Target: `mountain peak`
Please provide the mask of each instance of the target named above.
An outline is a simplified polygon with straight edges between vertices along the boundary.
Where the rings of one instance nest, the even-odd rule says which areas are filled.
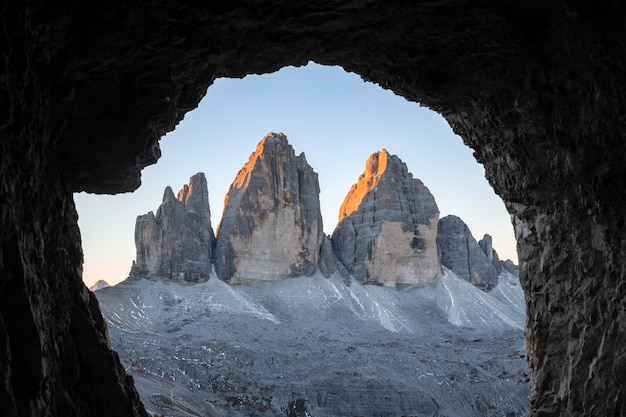
[[[166,186],[166,187],[164,190],[162,201],[164,203],[166,203],[168,201],[176,199],[176,197],[171,187],[170,186]]]
[[[104,280],[100,279],[102,280],[99,280],[91,286],[90,285],[89,290],[94,292],[100,290],[104,288],[110,287],[110,284]]]
[[[365,170],[359,177],[346,196],[339,212],[339,223],[332,236],[333,248],[336,248],[338,260],[361,282],[374,282],[392,286],[398,284],[419,284],[432,281],[442,276],[436,240],[439,211],[433,196],[419,179],[414,179],[403,162],[397,156],[389,154],[385,148],[370,155],[365,164]]]
[[[259,143],[232,183],[226,196],[222,220],[219,226],[215,254],[215,269],[220,278],[232,283],[270,281],[314,273],[317,266],[323,231],[319,201],[319,186],[316,174],[308,164],[303,154],[297,156],[283,133],[268,133]]]
[[[395,181],[400,180],[409,179],[413,177],[402,160],[398,156],[389,154],[390,153],[385,148],[370,155],[366,161],[364,171],[359,177],[357,183],[352,186],[340,208],[338,220],[340,222],[344,217],[348,216],[358,209],[359,204],[362,202],[366,195],[376,188],[383,177],[388,176],[394,178]]]
[[[276,133],[277,132],[268,132],[263,138],[260,142],[287,142],[287,137],[284,133],[280,132]]]
[[[440,249],[441,257],[441,262],[444,266],[452,271],[459,277],[488,292],[498,284],[498,276],[501,271],[500,262],[492,246],[491,236],[487,235],[479,242],[475,240],[469,228],[461,218],[453,215],[449,215],[439,220],[437,241]]]
[[[155,216],[152,212],[137,217],[135,229],[136,259],[130,273],[130,277],[160,276],[179,281],[203,281],[208,279],[211,268],[212,254],[215,239],[211,225],[208,192],[206,178],[202,172],[190,177],[189,183],[184,185],[175,197],[171,187],[167,186],[164,191],[163,201]]]

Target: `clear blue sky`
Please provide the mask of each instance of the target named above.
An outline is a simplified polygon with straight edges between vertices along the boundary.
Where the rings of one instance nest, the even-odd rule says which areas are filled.
[[[383,148],[401,158],[415,177],[421,179],[435,197],[441,216],[454,214],[465,220],[477,241],[486,233],[493,235],[495,248],[502,259],[517,259],[513,229],[503,203],[484,178],[484,169],[474,159],[471,152],[438,113],[408,101],[339,68],[311,64],[300,68],[287,67],[273,74],[248,76],[243,79],[217,79],[198,108],[188,114],[175,130],[161,139],[162,156],[157,164],[143,170],[142,185],[136,192],[112,196],[75,194],[85,256],[84,281],[89,286],[100,278],[115,284],[126,277],[135,258],[134,228],[137,215],[158,210],[165,186],[170,185],[175,193],[197,172],[205,172],[208,183],[213,228],[217,229],[228,187],[266,132],[284,132],[297,154],[304,152],[309,163],[318,174],[321,191],[320,198],[325,232],[330,235],[336,225],[339,208],[347,192],[363,171],[367,156]]]

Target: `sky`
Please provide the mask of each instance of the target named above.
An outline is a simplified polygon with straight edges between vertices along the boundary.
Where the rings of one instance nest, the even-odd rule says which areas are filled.
[[[363,171],[369,155],[384,148],[404,161],[411,172],[427,186],[437,202],[441,218],[451,213],[464,220],[477,241],[487,233],[493,236],[493,244],[501,259],[511,259],[517,263],[516,245],[510,218],[503,203],[485,179],[483,166],[478,164],[469,149],[439,114],[407,100],[338,67],[329,67],[311,63],[304,67],[286,67],[272,74],[247,76],[242,79],[217,79],[197,108],[186,115],[176,128],[160,140],[162,155],[158,162],[142,170],[142,185],[136,192],[114,195],[75,194],[84,254],[83,280],[88,287],[102,278],[112,285],[126,278],[135,257],[134,231],[136,216],[158,209],[166,186],[171,186],[175,193],[197,172],[205,172],[208,185],[212,226],[216,230],[222,215],[224,198],[232,181],[267,132],[283,132],[297,154],[304,153],[308,162],[318,174],[320,186],[320,200],[325,232],[330,235],[336,226],[339,208],[351,186]]]

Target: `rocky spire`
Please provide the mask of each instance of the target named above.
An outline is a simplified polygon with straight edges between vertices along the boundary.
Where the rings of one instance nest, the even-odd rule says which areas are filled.
[[[371,155],[367,160],[365,170],[360,176],[357,183],[352,186],[340,208],[339,223],[332,236],[332,244],[338,259],[354,277],[365,283],[380,283],[391,286],[398,284],[420,284],[435,280],[441,276],[441,269],[436,241],[439,212],[436,202],[427,187],[418,179],[414,178],[405,165],[397,156],[391,155],[384,149]]]
[[[498,272],[493,264],[495,252],[491,245],[491,238],[484,238],[482,246],[475,240],[466,224],[457,216],[449,215],[439,220],[439,227],[437,239],[440,248],[442,264],[460,277],[485,291],[489,291],[498,284]]]
[[[189,185],[184,185],[176,198],[170,186],[165,188],[162,203],[155,216],[153,211],[137,217],[135,231],[136,259],[131,270],[130,278],[149,276],[161,276],[172,280],[194,282],[207,280],[211,271],[212,255],[215,240],[210,218],[210,211],[206,178],[202,172],[190,177]]]
[[[215,254],[215,270],[220,278],[231,283],[247,283],[278,280],[303,275],[312,275],[317,268],[320,248],[323,240],[323,228],[319,200],[319,185],[317,175],[308,164],[304,154],[297,156],[283,133],[268,133],[258,144],[248,161],[238,173],[226,196],[223,216],[218,230]]]
[[[487,257],[488,261],[492,264],[495,270],[498,276],[502,271],[502,263],[499,258],[499,255],[493,247],[493,240],[491,235],[485,234],[481,240],[477,242]]]

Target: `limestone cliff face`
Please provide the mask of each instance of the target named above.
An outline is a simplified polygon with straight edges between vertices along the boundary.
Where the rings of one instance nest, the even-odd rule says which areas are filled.
[[[258,144],[256,149],[233,182],[226,197],[223,215],[218,231],[215,253],[215,267],[217,275],[222,279],[233,284],[276,280],[303,275],[312,275],[317,268],[320,248],[323,241],[323,228],[319,202],[319,185],[317,175],[308,164],[303,153],[297,156],[283,133],[268,133]]]
[[[339,215],[339,223],[332,236],[332,242],[337,258],[355,278],[365,283],[379,283],[392,286],[396,284],[419,284],[436,280],[442,274],[436,240],[439,211],[433,196],[424,184],[409,173],[405,164],[396,155],[391,155],[384,149],[371,155],[367,161],[365,171],[348,193],[341,207]]]
[[[441,263],[462,278],[487,292],[498,284],[498,272],[494,265],[496,259],[499,266],[497,255],[493,250],[490,236],[486,235],[481,245],[475,240],[466,224],[457,216],[450,215],[440,219],[437,240],[441,253]]]
[[[163,201],[155,216],[152,212],[137,217],[135,230],[136,260],[131,270],[130,277],[161,276],[178,281],[196,282],[208,280],[211,269],[214,234],[211,226],[207,184],[203,173],[198,173],[190,178],[189,184],[184,186],[175,198],[172,188],[166,187],[163,197]]]

